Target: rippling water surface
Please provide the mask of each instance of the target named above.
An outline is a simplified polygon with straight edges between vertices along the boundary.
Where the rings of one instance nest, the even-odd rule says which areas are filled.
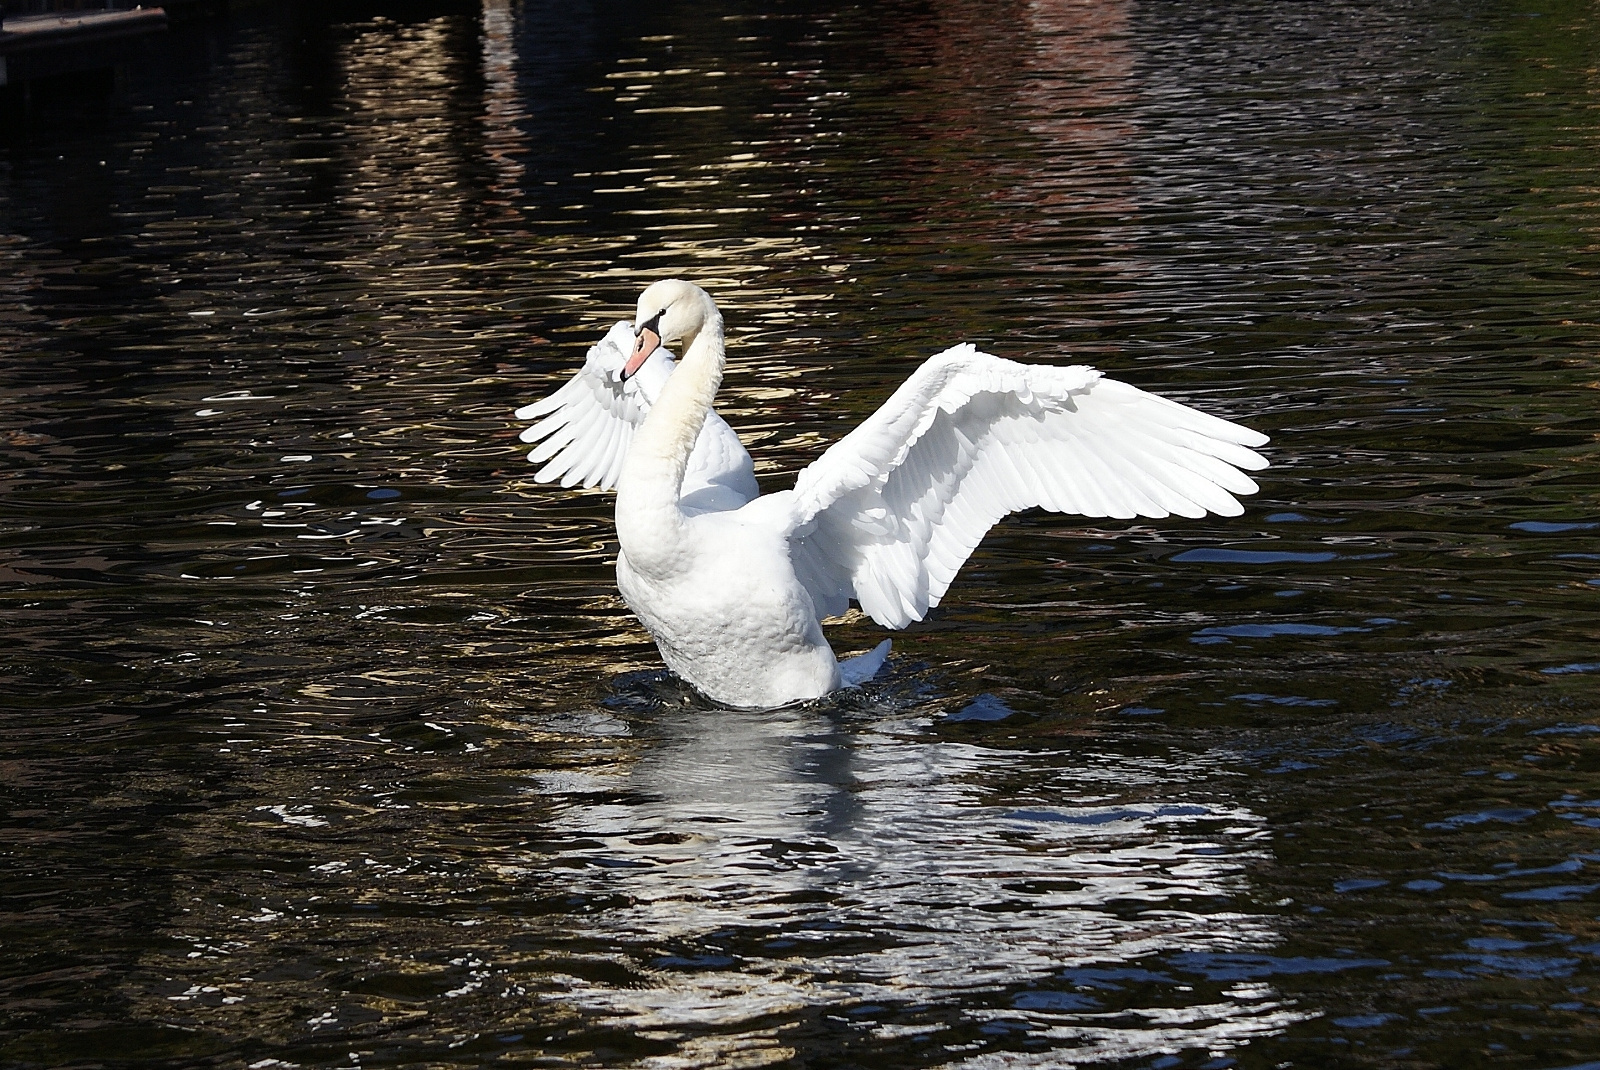
[[[704,5],[482,3],[236,5],[230,18],[178,27],[128,67],[110,104],[46,100],[0,150],[0,677],[0,1059],[8,1066],[1266,1067],[1594,1067],[1600,1055],[1600,243],[1600,24],[1576,0],[1312,5],[1099,2]],[[1242,518],[1121,522],[1026,514],[996,528],[930,619],[899,635],[887,675],[856,694],[765,715],[715,710],[669,676],[613,589],[610,497],[533,484],[509,411],[555,388],[648,281],[671,273],[703,282],[724,306],[734,345],[721,405],[776,488],[881,401],[923,357],[958,340],[1031,361],[1080,362],[1270,433],[1272,465]],[[869,648],[882,632],[861,620],[831,629],[842,652]]]

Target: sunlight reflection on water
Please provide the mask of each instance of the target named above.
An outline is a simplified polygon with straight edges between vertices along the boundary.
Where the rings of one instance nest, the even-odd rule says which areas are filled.
[[[564,997],[626,1029],[673,1029],[693,1023],[754,1028],[764,1016],[814,1003],[932,1006],[979,993],[1048,985],[1056,971],[1090,967],[1114,973],[1176,950],[1220,952],[1269,948],[1275,941],[1268,917],[1194,909],[1196,902],[1230,897],[1244,868],[1266,850],[1263,823],[1246,808],[1230,802],[1105,804],[1141,784],[1156,790],[1166,778],[1203,779],[1209,758],[1181,768],[1121,760],[1084,768],[1065,755],[919,740],[893,718],[858,732],[845,731],[824,712],[802,709],[763,715],[675,709],[651,724],[652,746],[634,759],[543,782],[539,793],[559,800],[553,825],[595,844],[570,880],[589,895],[627,896],[628,908],[606,913],[588,936],[635,934],[639,940],[700,949],[656,958],[645,984],[623,988],[575,982]],[[1127,1057],[1178,1047],[1229,1048],[1242,1039],[1297,1019],[1263,989],[1249,999],[1191,1008],[1121,1006],[1118,1013],[1146,1023],[1106,1028],[1063,1007],[975,1009],[974,1021],[1012,1017],[1031,1021],[1088,1058]],[[1026,783],[1026,796],[1053,800],[1049,809],[1025,809],[993,797],[995,779]],[[759,931],[763,955],[726,948],[731,933]]]

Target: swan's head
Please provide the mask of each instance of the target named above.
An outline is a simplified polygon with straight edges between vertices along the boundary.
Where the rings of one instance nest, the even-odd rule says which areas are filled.
[[[710,296],[698,286],[681,280],[672,279],[656,282],[646,289],[639,299],[635,320],[636,342],[621,375],[625,379],[630,378],[660,345],[672,343],[682,343],[684,352],[708,322],[721,317]]]

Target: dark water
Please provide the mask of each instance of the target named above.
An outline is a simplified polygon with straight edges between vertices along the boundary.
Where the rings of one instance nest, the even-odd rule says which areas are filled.
[[[547,4],[265,4],[173,32],[127,70],[111,103],[49,103],[0,152],[0,599],[6,639],[0,695],[0,1060],[7,1066],[1267,1067],[1595,1067],[1600,1044],[1600,12],[1583,2],[1190,5],[1153,3]],[[552,389],[652,278],[690,276],[715,291],[736,341],[721,405],[775,488],[880,401],[922,357],[961,339],[1029,360],[1078,361],[1272,433],[1272,465],[1242,518],[1123,523],[1026,514],[994,531],[929,621],[900,634],[887,678],[837,701],[761,715],[714,710],[670,679],[614,592],[609,498],[533,485],[509,410]],[[841,651],[866,649],[882,632],[866,621],[832,629]]]

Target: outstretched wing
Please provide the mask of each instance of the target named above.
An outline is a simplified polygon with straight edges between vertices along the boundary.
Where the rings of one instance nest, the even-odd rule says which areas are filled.
[[[1248,447],[1264,444],[1267,436],[1104,377],[1092,368],[1023,365],[961,345],[927,360],[877,412],[800,473],[794,493],[795,523],[790,547],[797,574],[823,615],[842,613],[851,598],[884,627],[902,628],[938,604],[959,568],[992,525],[1009,513],[1031,507],[1098,517],[1238,515],[1243,509],[1233,495],[1255,492],[1256,484],[1239,469],[1261,469],[1268,463]]]
[[[633,339],[631,325],[620,321],[587,353],[584,365],[555,394],[515,410],[516,420],[540,420],[520,433],[521,441],[536,444],[527,459],[542,466],[533,478],[541,482],[558,482],[568,488],[575,486],[613,488],[629,443],[647,413],[653,392],[646,394],[645,369],[626,382],[620,376]],[[663,381],[671,369],[671,360],[663,352],[664,372],[656,361],[647,362]]]
[[[632,377],[624,382],[620,375],[634,341],[632,324],[620,321],[587,353],[585,363],[573,377],[551,396],[515,410],[517,420],[540,420],[520,433],[521,441],[535,444],[527,459],[542,466],[533,477],[539,482],[559,482],[562,487],[614,488],[631,440],[675,366],[670,354],[659,348]],[[681,496],[686,511],[737,508],[758,494],[751,458],[733,430],[713,411],[708,416],[690,458]]]

